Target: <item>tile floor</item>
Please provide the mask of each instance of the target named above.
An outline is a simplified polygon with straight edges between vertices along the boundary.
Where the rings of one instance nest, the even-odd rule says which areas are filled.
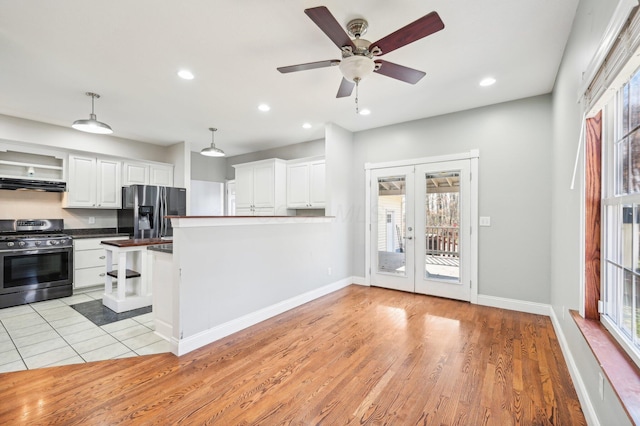
[[[70,306],[72,305],[102,298],[102,290],[74,295],[70,297],[7,308],[0,309],[0,373],[54,366],[166,352],[170,351],[169,343],[154,333],[153,315],[149,313],[99,326],[90,321]]]

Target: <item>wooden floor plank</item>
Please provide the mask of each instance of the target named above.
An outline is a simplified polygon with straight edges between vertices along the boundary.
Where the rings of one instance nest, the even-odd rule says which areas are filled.
[[[180,357],[164,354],[11,373],[0,374],[0,424],[50,424],[79,425],[124,424],[272,424],[525,425],[586,425],[580,406],[549,319],[545,317],[480,306],[450,300],[369,287],[350,286]]]

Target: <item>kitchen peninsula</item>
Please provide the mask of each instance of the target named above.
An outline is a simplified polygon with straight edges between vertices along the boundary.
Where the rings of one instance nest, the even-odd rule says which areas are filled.
[[[336,283],[331,275],[331,263],[333,217],[272,216],[266,217],[195,217],[171,216],[174,233],[171,272],[170,325],[169,329],[172,351],[177,355],[181,355],[290,309],[350,284],[344,280]]]

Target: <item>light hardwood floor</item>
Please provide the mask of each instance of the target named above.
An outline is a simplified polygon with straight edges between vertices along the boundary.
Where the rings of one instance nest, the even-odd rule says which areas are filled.
[[[377,288],[350,286],[178,358],[170,354],[165,354],[0,374],[0,424],[112,425],[117,424],[265,424],[326,425],[345,424],[436,425],[582,425],[586,423],[549,318]]]

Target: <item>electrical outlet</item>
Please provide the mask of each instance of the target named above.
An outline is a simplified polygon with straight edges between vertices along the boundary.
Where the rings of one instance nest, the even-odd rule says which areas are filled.
[[[489,217],[479,217],[479,226],[486,227],[490,227],[491,225],[491,218]]]
[[[88,218],[88,223],[91,224],[95,224],[95,217],[92,216]]]
[[[332,274],[332,269],[333,268],[329,267],[327,269],[327,273],[330,277]]]

